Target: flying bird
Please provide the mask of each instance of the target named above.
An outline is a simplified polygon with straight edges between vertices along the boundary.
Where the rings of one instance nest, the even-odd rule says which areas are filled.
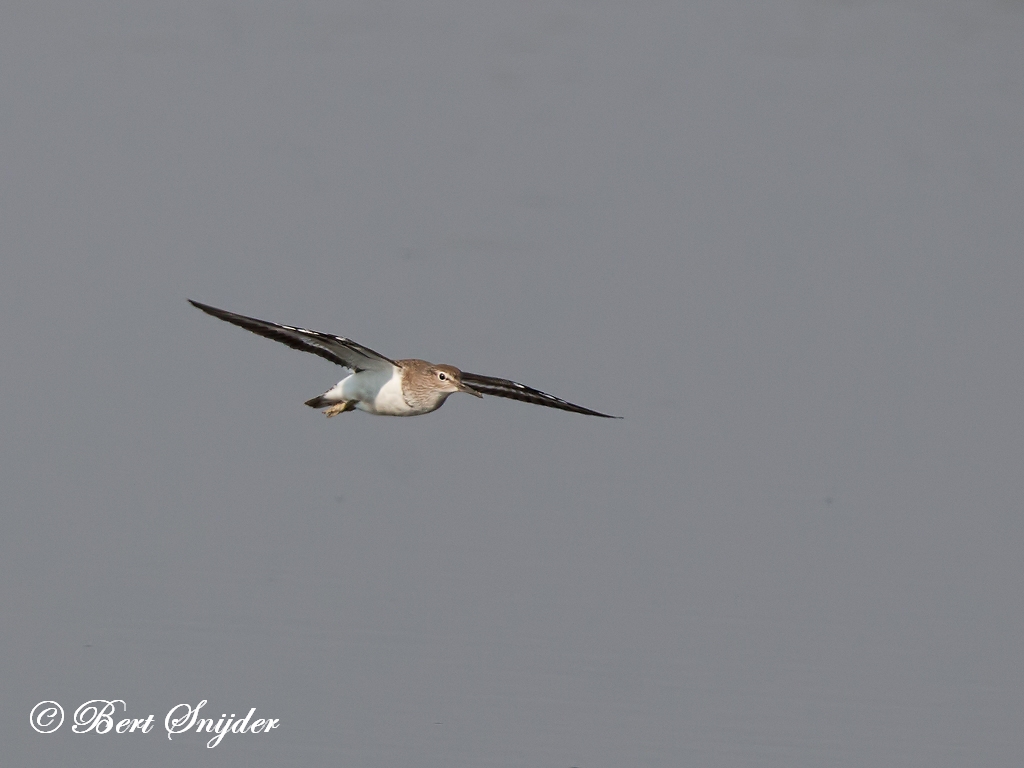
[[[395,416],[413,416],[429,413],[440,408],[451,393],[462,392],[481,398],[486,394],[602,418],[620,418],[579,406],[514,381],[464,372],[452,365],[434,364],[418,359],[391,359],[345,337],[256,319],[189,300],[192,305],[213,316],[296,349],[314,354],[353,371],[350,375],[322,394],[309,400],[304,404],[322,410],[328,418],[355,409],[373,414]]]

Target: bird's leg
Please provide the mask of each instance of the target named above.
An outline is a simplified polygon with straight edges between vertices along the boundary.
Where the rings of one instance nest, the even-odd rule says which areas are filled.
[[[345,412],[350,411],[355,409],[355,401],[343,401],[332,406],[324,411],[323,412],[326,417],[332,417]]]

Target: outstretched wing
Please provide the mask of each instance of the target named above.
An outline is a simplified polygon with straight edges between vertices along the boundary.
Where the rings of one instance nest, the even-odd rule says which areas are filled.
[[[463,372],[460,380],[483,394],[506,398],[582,414],[608,418],[622,418],[602,413],[570,403],[554,396],[513,381],[509,380]]]
[[[391,370],[392,366],[401,367],[398,363],[347,338],[305,329],[268,322],[230,312],[190,300],[192,305],[213,316],[257,334],[285,344],[292,348],[311,353],[357,372],[364,370]]]

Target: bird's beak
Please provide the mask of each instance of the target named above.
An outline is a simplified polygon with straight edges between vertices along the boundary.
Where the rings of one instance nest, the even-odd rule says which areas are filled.
[[[483,395],[480,392],[469,386],[465,384],[460,382],[459,387],[459,391],[467,393],[475,396],[482,399]]]

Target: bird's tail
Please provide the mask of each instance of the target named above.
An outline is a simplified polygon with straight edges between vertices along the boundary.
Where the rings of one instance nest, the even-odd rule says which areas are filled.
[[[309,400],[305,401],[305,405],[315,409],[319,409],[327,407],[336,403],[336,401],[327,399],[324,395],[319,395]]]

